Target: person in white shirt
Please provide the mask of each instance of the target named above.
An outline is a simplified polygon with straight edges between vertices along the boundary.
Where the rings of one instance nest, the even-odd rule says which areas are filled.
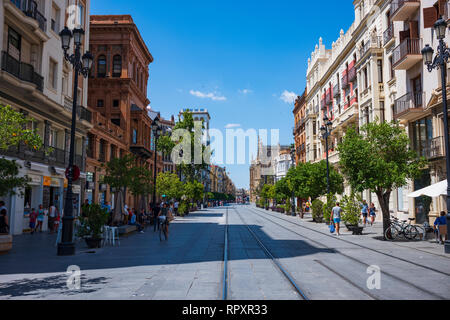
[[[53,204],[52,204],[49,209],[49,213],[48,226],[50,233],[53,233],[54,231],[54,222],[57,216],[57,209],[55,205]]]

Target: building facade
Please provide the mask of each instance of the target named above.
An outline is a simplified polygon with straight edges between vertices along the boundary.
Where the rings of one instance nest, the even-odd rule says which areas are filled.
[[[277,151],[278,149],[278,153],[274,159],[275,173],[275,183],[285,178],[288,172],[292,166],[291,147],[289,146],[278,146]]]
[[[307,117],[309,110],[305,107],[307,106],[306,101],[307,92],[306,89],[302,96],[298,97],[295,102],[295,106],[293,112],[295,121],[294,134],[294,138],[296,151],[295,160],[296,164],[302,163],[306,163],[306,123]]]
[[[0,84],[0,104],[11,106],[34,120],[29,123],[29,129],[37,129],[44,143],[45,151],[51,148],[52,152],[48,154],[43,151],[35,151],[23,146],[11,148],[2,155],[9,159],[15,159],[21,167],[20,175],[27,175],[31,180],[30,187],[25,190],[24,198],[18,195],[6,198],[11,229],[11,234],[20,234],[28,229],[29,221],[28,215],[33,207],[37,209],[41,203],[46,210],[53,204],[63,211],[67,183],[65,172],[69,162],[70,136],[74,87],[76,88],[78,103],[78,115],[75,150],[75,164],[81,169],[81,179],[75,182],[73,189],[75,195],[74,204],[75,213],[79,212],[83,196],[86,178],[85,167],[86,150],[85,148],[87,133],[92,127],[90,113],[87,109],[88,99],[88,80],[81,77],[75,85],[71,64],[64,59],[59,33],[66,25],[71,28],[80,27],[85,30],[82,45],[83,52],[89,48],[89,22],[90,0],[71,1],[61,0],[39,1],[3,1],[0,5],[0,35],[1,57]],[[69,51],[73,52],[73,41]]]
[[[347,32],[341,30],[339,38],[333,42],[331,49],[327,49],[321,39],[308,60],[305,132],[306,130],[306,159],[312,163],[325,159],[326,147],[320,132],[325,117],[334,123],[328,145],[331,163],[335,165],[340,161],[336,147],[342,140],[350,126],[358,128],[370,122],[398,120],[403,125],[411,140],[411,146],[430,161],[429,166],[422,177],[393,192],[390,205],[393,214],[403,218],[414,217],[418,223],[432,220],[445,205],[443,199],[418,198],[414,200],[407,197],[409,193],[445,179],[446,174],[445,169],[444,140],[441,90],[438,72],[428,73],[422,59],[421,50],[427,43],[435,47],[437,42],[432,26],[440,15],[448,19],[449,6],[448,1],[354,0],[355,20]],[[366,191],[363,198],[379,207],[376,195]],[[299,107],[296,103],[296,110],[298,115]],[[350,188],[346,186],[347,194]]]
[[[95,62],[90,74],[89,91],[89,109],[92,113],[93,127],[88,136],[87,153],[87,164],[88,186],[86,193],[86,198],[93,202],[102,204],[108,202],[114,205],[115,201],[113,192],[103,181],[105,170],[103,166],[113,158],[122,157],[130,153],[136,156],[136,165],[144,166],[153,171],[154,164],[154,140],[152,136],[151,127],[153,120],[146,107],[151,103],[147,97],[147,85],[149,74],[149,65],[153,62],[153,58],[130,15],[108,15],[106,16],[91,16],[90,20],[91,28],[90,49],[95,58]],[[128,193],[125,200],[126,204],[131,207],[138,206],[137,199]],[[159,172],[163,171],[162,158],[159,154],[157,160]]]
[[[258,145],[256,159],[252,160],[250,168],[250,201],[254,203],[258,200],[258,195],[262,187],[266,184],[274,184],[276,175],[275,162],[275,158],[278,154],[278,146],[264,146],[261,139],[258,137]]]

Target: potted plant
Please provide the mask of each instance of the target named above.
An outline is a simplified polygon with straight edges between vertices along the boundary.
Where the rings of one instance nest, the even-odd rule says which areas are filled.
[[[352,192],[350,196],[344,196],[342,202],[342,208],[344,212],[342,217],[348,230],[355,234],[361,234],[364,227],[359,227],[360,214],[360,210],[359,201],[356,195]]]
[[[84,217],[79,217],[80,225],[77,232],[78,236],[84,238],[89,248],[101,248],[103,237],[102,239],[103,229],[108,220],[108,214],[107,209],[103,209],[100,205],[96,204],[92,204],[90,205],[84,205],[83,208]]]
[[[317,223],[322,223],[323,221],[323,209],[324,205],[323,202],[318,199],[317,199],[312,202],[312,213],[313,221]]]

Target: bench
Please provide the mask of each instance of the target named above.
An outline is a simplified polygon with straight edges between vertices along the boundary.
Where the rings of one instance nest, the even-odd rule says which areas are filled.
[[[0,254],[9,252],[12,248],[12,236],[10,235],[0,235]]]
[[[125,225],[127,226],[122,226],[118,228],[119,232],[119,235],[124,235],[129,234],[133,232],[137,231],[137,226],[133,225]]]

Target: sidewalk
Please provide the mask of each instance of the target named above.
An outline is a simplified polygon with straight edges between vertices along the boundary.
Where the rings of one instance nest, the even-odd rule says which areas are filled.
[[[347,229],[343,223],[341,223],[341,234],[343,239],[357,244],[361,243],[361,240],[366,243],[376,246],[377,249],[388,249],[393,246],[411,249],[421,252],[439,256],[450,259],[450,255],[445,254],[443,244],[437,244],[432,234],[432,239],[413,241],[408,240],[384,241],[383,238],[383,224],[380,222],[376,222],[373,226],[367,225],[363,232],[363,236],[355,236],[349,231]],[[270,214],[277,214],[281,216],[285,219],[292,220],[293,222],[300,223],[306,227],[307,227],[328,235],[330,234],[329,227],[324,223],[320,224],[313,221],[311,214],[305,214],[303,220],[299,216],[293,217],[289,215],[283,215],[275,212],[269,211]],[[256,208],[256,206],[252,205],[253,209],[265,211],[264,209]]]

